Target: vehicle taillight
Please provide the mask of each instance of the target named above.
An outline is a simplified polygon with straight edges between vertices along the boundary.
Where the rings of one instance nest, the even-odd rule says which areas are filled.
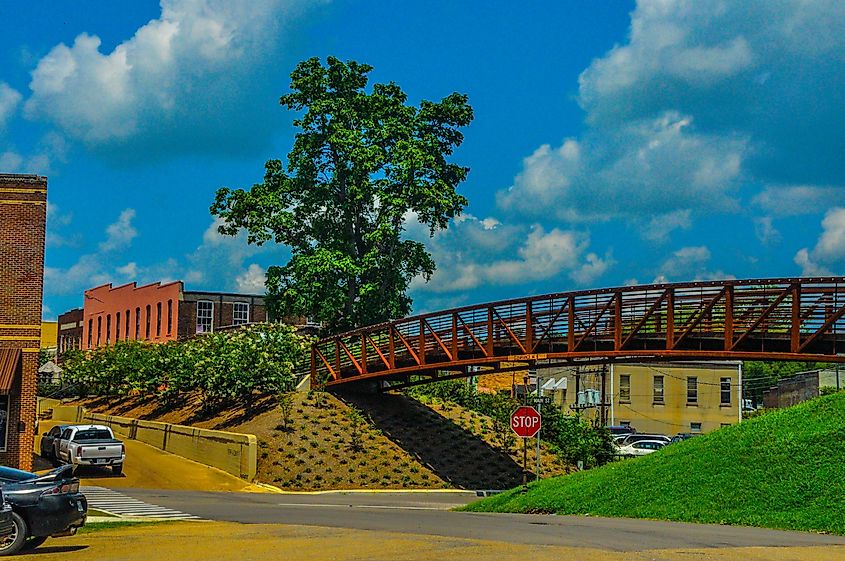
[[[76,453],[77,457],[82,457],[83,453],[83,447],[78,445]]]
[[[79,492],[79,484],[78,480],[67,483],[63,483],[50,488],[45,490],[41,493],[41,496],[50,495],[60,495],[74,493],[74,494]]]

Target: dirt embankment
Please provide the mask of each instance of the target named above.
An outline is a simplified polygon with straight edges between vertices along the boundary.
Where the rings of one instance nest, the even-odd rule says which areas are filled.
[[[246,409],[240,407],[209,414],[203,413],[196,398],[187,398],[175,407],[166,408],[153,399],[138,397],[83,400],[81,404],[97,412],[210,428],[255,434],[259,440],[258,481],[290,490],[308,490],[370,488],[435,488],[502,489],[518,485],[522,478],[522,443],[495,433],[491,419],[457,406],[436,403],[424,404],[403,395],[358,395],[336,396],[322,391],[308,394],[294,394],[286,427],[275,397],[259,397]],[[542,456],[543,476],[565,473],[568,468],[547,450]],[[529,469],[535,470],[533,439],[529,444]]]

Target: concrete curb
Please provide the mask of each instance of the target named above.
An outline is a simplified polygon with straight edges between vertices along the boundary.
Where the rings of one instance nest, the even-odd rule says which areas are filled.
[[[395,494],[426,494],[439,493],[462,494],[471,494],[478,497],[478,491],[471,490],[451,489],[339,489],[315,491],[288,491],[275,488],[277,494],[296,495],[317,495],[340,494],[384,494],[388,493]]]

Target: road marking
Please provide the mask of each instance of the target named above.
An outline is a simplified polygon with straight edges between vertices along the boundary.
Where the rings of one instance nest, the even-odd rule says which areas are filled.
[[[131,516],[157,518],[164,518],[178,520],[196,520],[201,518],[191,514],[141,501],[110,489],[94,486],[84,486],[80,489],[88,501],[89,509],[95,509],[121,516]]]
[[[278,506],[293,507],[316,507],[353,508],[376,509],[412,510],[447,510],[446,508],[436,507],[410,506],[384,505],[363,505],[341,504],[318,504],[296,503],[277,503]]]

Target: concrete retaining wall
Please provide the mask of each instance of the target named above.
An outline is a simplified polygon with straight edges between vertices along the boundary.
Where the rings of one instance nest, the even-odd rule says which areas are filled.
[[[118,437],[140,441],[160,449],[222,470],[248,481],[255,480],[257,468],[257,439],[254,435],[234,433],[130,418],[92,413],[79,406],[64,406],[53,403],[57,400],[39,400],[39,411],[53,409],[53,419],[76,423],[85,422],[110,426]]]

